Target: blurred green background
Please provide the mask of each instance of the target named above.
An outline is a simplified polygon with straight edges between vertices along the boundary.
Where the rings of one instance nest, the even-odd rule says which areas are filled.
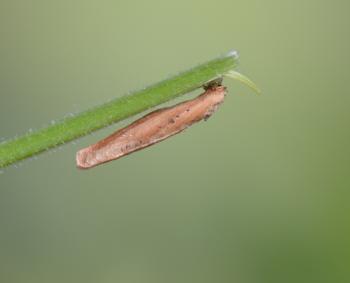
[[[300,1],[234,1],[230,0],[206,1],[39,1],[0,0],[0,113],[1,137],[5,138],[26,132],[30,128],[38,128],[53,120],[74,113],[148,85],[224,53],[233,48],[240,51],[240,71],[252,78],[262,89],[263,95],[258,97],[239,83],[226,80],[229,91],[225,104],[207,123],[200,123],[184,133],[157,145],[122,159],[88,171],[80,171],[75,168],[74,156],[78,149],[96,141],[133,119],[124,122],[39,157],[3,171],[0,177],[0,282],[103,282],[237,282],[244,283],[269,282],[350,282],[349,199],[350,178],[349,47],[349,1]]]

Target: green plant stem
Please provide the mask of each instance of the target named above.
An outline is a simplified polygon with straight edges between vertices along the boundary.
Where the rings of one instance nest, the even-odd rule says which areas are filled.
[[[231,52],[226,55],[215,59],[173,77],[160,82],[147,88],[122,97],[80,113],[72,117],[62,119],[54,124],[47,127],[4,142],[0,146],[0,168],[7,166],[16,162],[32,156],[83,136],[97,130],[141,112],[182,95],[200,87],[204,84],[212,80],[220,77],[227,72],[235,68],[237,64],[238,57],[235,52]]]

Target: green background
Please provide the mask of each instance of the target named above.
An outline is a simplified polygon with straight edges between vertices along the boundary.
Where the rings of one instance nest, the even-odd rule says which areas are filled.
[[[264,92],[258,97],[239,83],[225,80],[229,93],[224,104],[212,118],[167,141],[114,162],[86,171],[75,169],[74,155],[77,150],[107,135],[131,119],[56,150],[4,170],[0,176],[0,282],[103,282],[244,282],[350,282],[349,202],[350,174],[349,93],[349,9],[349,1],[296,0],[292,1],[187,1],[38,1],[0,0],[0,136],[5,138],[24,133],[31,128],[38,128],[55,119],[74,113],[148,85],[224,53],[233,48],[240,51],[240,71],[252,78]]]

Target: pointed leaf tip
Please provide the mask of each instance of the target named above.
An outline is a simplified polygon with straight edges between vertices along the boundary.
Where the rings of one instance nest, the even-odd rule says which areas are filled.
[[[225,76],[241,82],[249,87],[253,90],[258,94],[261,94],[261,91],[255,83],[246,76],[236,71],[231,70],[225,74],[223,75]]]

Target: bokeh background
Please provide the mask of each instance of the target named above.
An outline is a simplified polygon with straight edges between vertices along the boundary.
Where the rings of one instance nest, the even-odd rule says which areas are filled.
[[[344,0],[244,1],[223,0],[213,1],[107,1],[40,1],[0,0],[0,116],[1,138],[8,138],[42,126],[71,113],[75,113],[158,81],[233,49],[240,51],[240,71],[252,78],[262,88],[263,96],[257,96],[238,82],[224,81],[230,91],[225,103],[208,122],[198,124],[184,133],[155,146],[89,171],[80,171],[75,168],[74,159],[76,150],[100,139],[133,119],[116,125],[51,152],[4,170],[0,176],[0,282],[85,282],[237,282],[244,283],[267,282],[350,282],[349,203],[350,174],[349,51],[350,2]]]

